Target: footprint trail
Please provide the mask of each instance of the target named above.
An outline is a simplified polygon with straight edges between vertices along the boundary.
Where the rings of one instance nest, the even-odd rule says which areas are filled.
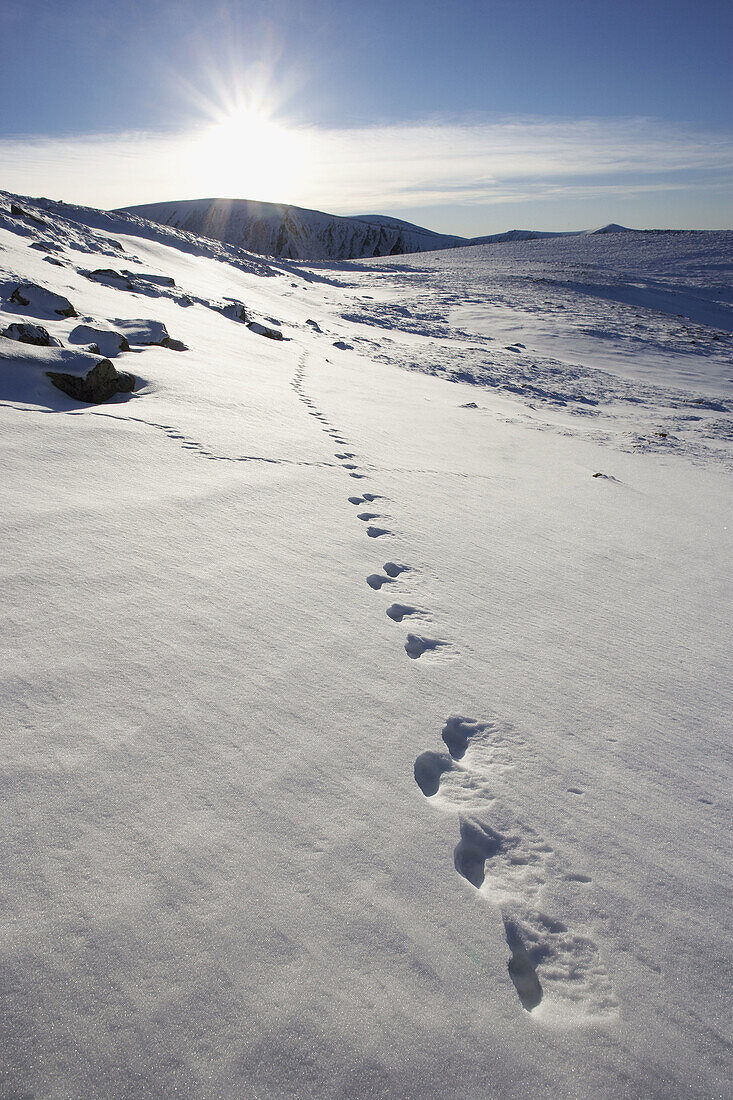
[[[450,715],[442,728],[443,749],[422,752],[414,762],[414,779],[424,798],[456,818],[457,837],[452,864],[462,879],[500,914],[507,953],[505,969],[522,1009],[537,1023],[552,1025],[604,1024],[618,1017],[618,1004],[595,941],[585,934],[571,931],[565,923],[545,911],[541,901],[548,885],[561,880],[582,891],[590,882],[590,876],[567,869],[553,847],[516,816],[500,796],[507,776],[516,769],[515,759],[520,742],[510,724]],[[304,351],[291,386],[327,437],[344,449],[350,446],[345,436],[328,419],[303,388],[307,357]],[[409,659],[436,658],[450,642],[409,632],[403,647]],[[365,578],[368,586],[377,593],[386,585],[400,584],[401,575],[410,573],[410,566],[391,560]],[[366,479],[354,451],[345,449],[333,455],[351,479]],[[393,602],[385,611],[395,624],[413,616],[430,617],[409,603]],[[393,535],[391,530],[371,524],[382,515],[364,510],[356,515],[372,540]],[[356,507],[382,499],[379,493],[363,492],[346,497]]]
[[[516,817],[499,801],[497,777],[514,766],[514,754],[519,742],[509,725],[496,722],[481,722],[458,715],[449,716],[441,734],[448,752],[427,750],[415,759],[414,778],[423,795],[457,816],[458,840],[453,853],[454,866],[463,879],[500,912],[508,953],[507,970],[522,1008],[540,1023],[571,1026],[580,1023],[603,1023],[617,1018],[618,1004],[595,942],[588,936],[570,931],[564,922],[545,912],[541,905],[543,889],[557,877],[580,884],[589,882],[588,876],[563,873],[561,861],[550,845]]]

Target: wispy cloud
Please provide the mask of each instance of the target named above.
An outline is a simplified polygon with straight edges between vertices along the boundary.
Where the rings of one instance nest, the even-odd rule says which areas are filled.
[[[733,167],[733,136],[725,134],[707,134],[646,119],[561,120],[530,117],[468,122],[437,121],[355,129],[277,128],[269,142],[246,143],[225,157],[201,156],[201,133],[162,134],[144,133],[0,141],[1,185],[11,191],[55,197],[106,207],[177,198],[218,195],[281,201],[343,213],[385,212],[441,205],[483,205],[637,194],[678,189],[699,190],[719,183]]]

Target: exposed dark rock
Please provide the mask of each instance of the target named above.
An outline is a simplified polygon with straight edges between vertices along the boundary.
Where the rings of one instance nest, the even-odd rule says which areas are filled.
[[[132,279],[137,279],[150,284],[158,286],[171,287],[177,286],[173,277],[124,270],[123,274]]]
[[[315,320],[311,319],[307,319],[306,324],[312,327],[314,331],[321,333],[322,331],[319,325]]]
[[[77,312],[68,300],[61,295],[56,294],[39,285],[31,283],[24,283],[17,286],[13,291],[10,297],[10,301],[23,306],[36,308],[46,312],[50,312],[65,317],[77,317]]]
[[[187,345],[181,341],[168,336],[162,340],[160,346],[177,351],[185,351],[189,350]]]
[[[27,211],[15,203],[11,203],[10,212],[11,216],[18,217],[22,217],[41,225],[49,224],[44,219]]]
[[[279,330],[268,327],[257,322],[249,322],[247,326],[249,330],[255,333],[268,338],[279,341],[284,339],[283,333]]]
[[[353,350],[353,346],[344,341],[337,341],[333,343],[334,347],[340,350]]]
[[[135,377],[127,372],[118,372],[109,359],[101,359],[84,377],[65,373],[48,371],[47,375],[55,386],[69,396],[81,402],[93,404],[103,403],[119,392],[130,392],[134,389]]]
[[[244,304],[234,299],[227,299],[225,305],[220,308],[220,312],[226,317],[244,323],[248,320]]]
[[[28,344],[39,346],[61,346],[61,341],[51,336],[43,326],[26,323],[13,323],[3,330],[0,334],[9,339]]]
[[[110,269],[97,269],[86,273],[86,277],[92,281],[98,282],[107,285],[111,285],[117,289],[133,290],[133,284],[126,274]]]

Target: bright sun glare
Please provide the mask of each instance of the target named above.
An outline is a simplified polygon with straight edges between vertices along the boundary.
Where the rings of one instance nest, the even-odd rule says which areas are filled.
[[[275,121],[264,111],[251,108],[238,108],[200,134],[192,149],[192,170],[201,193],[227,197],[255,198],[267,201],[291,201],[294,191],[301,183],[305,174],[306,144],[303,135]]]

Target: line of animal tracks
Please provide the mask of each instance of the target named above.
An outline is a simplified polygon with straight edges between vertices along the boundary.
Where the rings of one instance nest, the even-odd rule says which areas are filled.
[[[479,720],[455,714],[447,717],[442,729],[442,746],[425,750],[414,762],[414,778],[421,792],[433,805],[455,816],[458,837],[454,853],[454,867],[469,886],[499,910],[510,955],[507,968],[522,1007],[537,1022],[552,1025],[611,1022],[618,1014],[618,1004],[596,944],[588,936],[571,931],[562,920],[544,911],[541,905],[544,886],[560,877],[573,889],[587,889],[592,879],[565,866],[553,846],[516,817],[495,792],[495,778],[517,767],[524,745],[510,724],[496,719]],[[302,353],[291,386],[304,406],[337,448],[333,455],[351,481],[348,503],[358,510],[355,516],[363,523],[366,536],[376,541],[392,535],[379,510],[383,495],[352,483],[370,481],[343,432],[331,423],[306,390],[307,351]],[[408,658],[418,660],[429,654],[440,660],[451,647],[451,642],[408,631],[403,647]],[[380,571],[367,575],[366,584],[377,593],[387,586],[398,595],[401,575],[412,572],[411,565],[387,560]],[[386,608],[386,615],[396,623],[424,616],[425,610],[396,600]]]

